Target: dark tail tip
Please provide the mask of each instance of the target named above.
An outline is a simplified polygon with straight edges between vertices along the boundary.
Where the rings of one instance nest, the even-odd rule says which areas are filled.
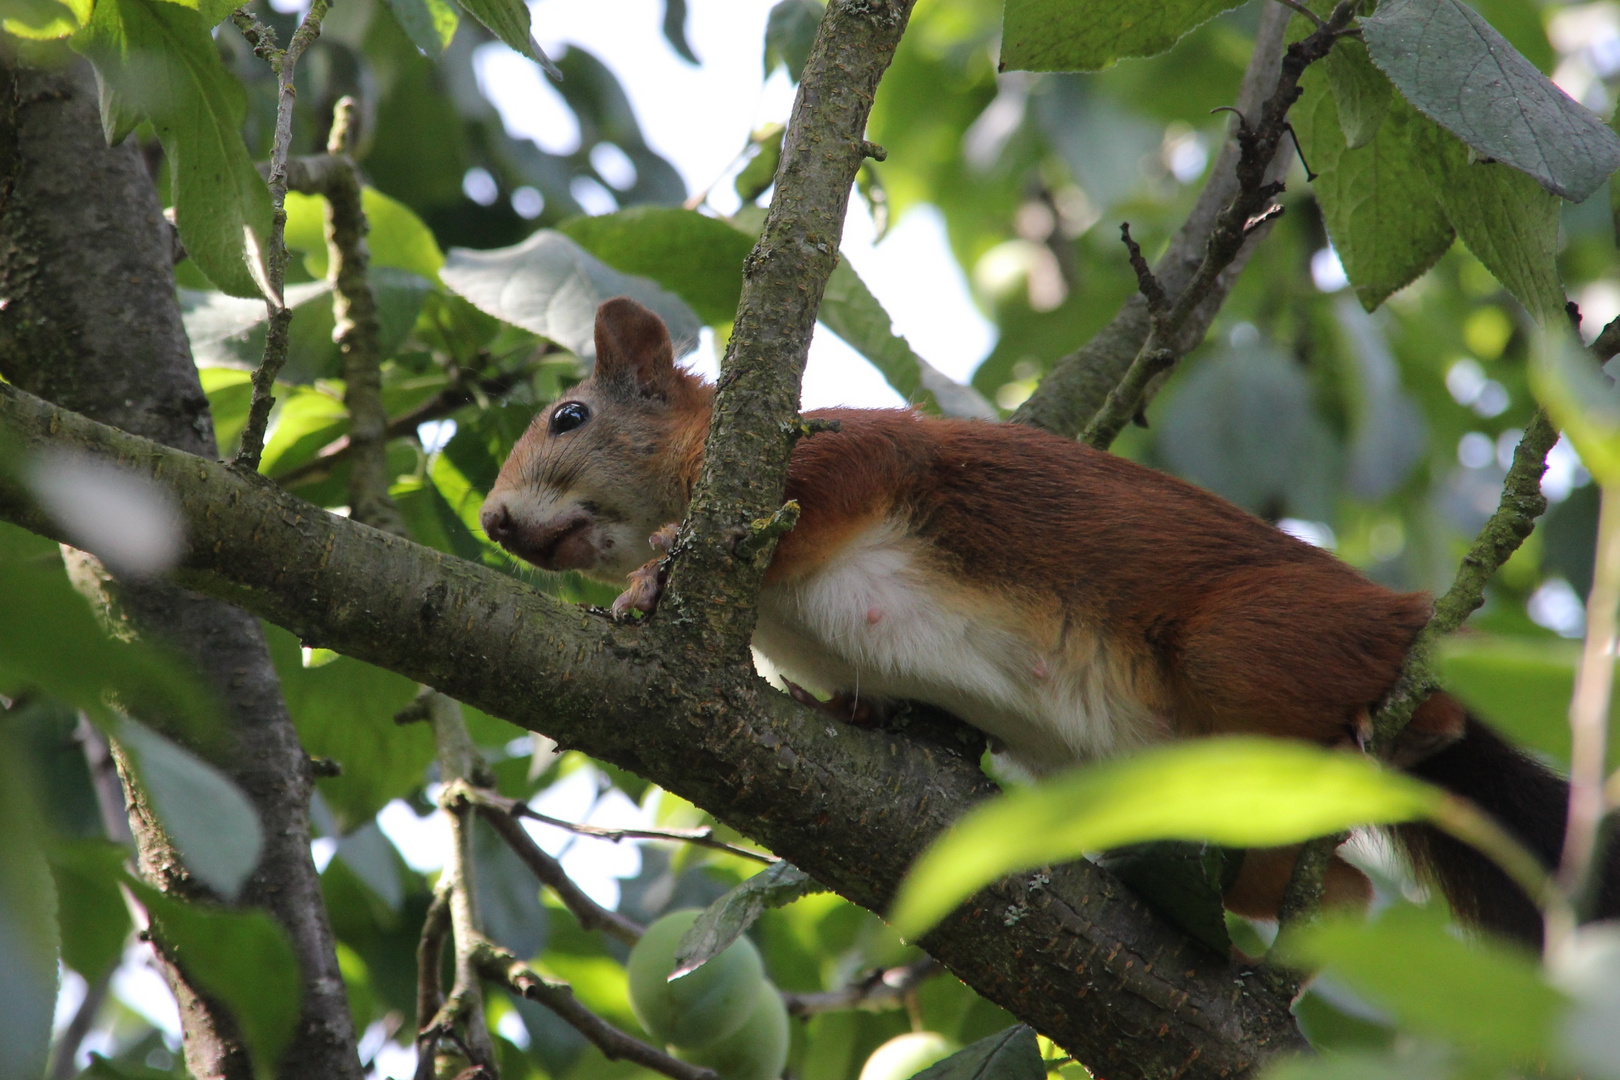
[[[1557,865],[1562,849],[1567,815],[1568,783],[1470,715],[1463,738],[1407,769],[1410,773],[1473,801],[1510,831],[1549,868]],[[1538,910],[1527,895],[1479,851],[1428,825],[1410,824],[1395,828],[1395,838],[1420,875],[1441,887],[1458,916],[1472,925],[1540,948],[1543,924]],[[1610,857],[1597,916],[1620,914],[1620,860]]]

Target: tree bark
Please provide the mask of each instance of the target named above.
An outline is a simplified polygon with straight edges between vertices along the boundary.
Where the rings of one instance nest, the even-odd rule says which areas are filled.
[[[0,297],[0,373],[20,387],[109,424],[210,460],[216,455],[212,424],[186,339],[175,294],[171,231],[135,143],[109,149],[102,136],[94,79],[86,63],[47,72],[0,57]],[[360,1079],[355,1036],[309,843],[310,777],[257,621],[242,610],[167,582],[111,584],[116,607],[136,631],[174,646],[216,693],[231,737],[223,748],[193,747],[219,765],[249,796],[259,813],[266,846],[259,866],[243,888],[240,904],[267,908],[286,930],[303,967],[304,999],[299,1032],[280,1065],[279,1076]],[[193,990],[173,964],[164,964],[181,1008],[188,1068],[197,1077],[251,1077],[251,1070],[227,1016]],[[201,893],[135,789],[127,793],[142,873],[159,888],[189,896]]]
[[[733,669],[674,646],[684,628],[661,621],[628,626],[552,599],[511,577],[327,513],[261,481],[105,427],[0,385],[0,431],[27,452],[68,445],[151,476],[169,487],[181,507],[188,538],[178,578],[191,587],[230,600],[319,645],[389,668],[484,710],[644,776],[714,813],[858,904],[883,912],[906,869],[933,838],[994,788],[972,761],[915,738],[842,726]],[[1025,1019],[1108,1078],[1247,1076],[1277,1051],[1304,1049],[1284,996],[1153,916],[1142,902],[1101,869],[1082,862],[999,882],[965,904],[921,943],[975,989]],[[58,532],[13,481],[0,479],[0,517],[50,536]],[[756,689],[745,697],[737,686],[746,677]]]

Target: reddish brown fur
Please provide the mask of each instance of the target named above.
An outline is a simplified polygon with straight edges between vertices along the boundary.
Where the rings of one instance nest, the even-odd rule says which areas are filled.
[[[1034,661],[1024,680],[1047,679],[1046,657],[1076,656],[1096,669],[1150,737],[1257,732],[1340,746],[1365,738],[1369,712],[1389,688],[1430,607],[1425,595],[1385,590],[1334,558],[1186,482],[1026,426],[928,418],[909,411],[840,409],[810,414],[839,422],[840,430],[801,440],[790,460],[786,493],[803,508],[798,524],[777,546],[766,587],[790,588],[834,564],[852,538],[902,526],[913,562],[979,627],[1016,623]],[[541,566],[564,562],[604,577],[621,577],[654,553],[645,536],[682,517],[700,466],[714,390],[675,368],[667,334],[657,316],[622,298],[604,304],[597,318],[597,371],[567,397],[594,410],[589,425],[553,433],[543,413],[514,450],[484,508],[486,531]],[[1394,750],[1393,760],[1479,801],[1550,860],[1562,841],[1564,784],[1467,716],[1454,700],[1440,693],[1426,701]],[[1423,827],[1402,827],[1397,838],[1464,912],[1481,924],[1534,941],[1540,930],[1532,905],[1477,854]],[[1250,852],[1227,901],[1237,910],[1260,916],[1274,912],[1294,859],[1289,848]],[[1328,874],[1329,902],[1365,901],[1366,881],[1337,859]],[[578,524],[563,555],[552,537]],[[1620,909],[1620,874],[1605,905]],[[639,577],[645,590],[656,593],[656,572]]]

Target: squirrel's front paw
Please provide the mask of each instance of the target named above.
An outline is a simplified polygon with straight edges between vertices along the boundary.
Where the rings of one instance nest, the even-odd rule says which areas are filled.
[[[612,610],[615,616],[622,616],[633,609],[649,616],[655,611],[667,580],[667,555],[673,546],[679,527],[677,523],[670,523],[648,538],[652,546],[665,554],[648,561],[628,575],[629,587],[613,601]]]

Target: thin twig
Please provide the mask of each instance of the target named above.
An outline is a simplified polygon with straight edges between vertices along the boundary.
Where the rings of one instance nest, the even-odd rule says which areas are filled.
[[[526,365],[518,370],[480,378],[453,377],[451,383],[426,401],[395,418],[388,420],[384,430],[386,441],[412,435],[421,424],[448,416],[468,404],[478,400],[478,396],[499,397],[506,394],[533,374],[533,365]],[[288,488],[324,479],[347,460],[352,450],[348,434],[321,448],[313,459],[274,476],[278,484]]]
[[[1590,349],[1598,359],[1600,363],[1605,363],[1616,355],[1620,353],[1620,315],[1606,324],[1591,344]]]
[[[559,862],[541,848],[511,814],[496,808],[480,805],[479,813],[543,884],[552,890],[586,930],[601,930],[627,944],[633,944],[640,939],[644,929],[628,917],[599,905],[581,890],[566,873]]]
[[[853,1010],[878,1011],[902,1006],[921,983],[943,972],[944,968],[933,958],[925,956],[909,964],[873,971],[838,990],[810,993],[782,993],[784,1003],[790,1015],[803,1019],[823,1012]]]
[[[57,1039],[50,1074],[51,1080],[68,1080],[80,1072],[76,1061],[81,1045],[90,1031],[108,995],[113,972],[110,970],[93,982],[87,984],[85,995],[68,1024]]]
[[[272,205],[271,229],[264,254],[267,282],[266,304],[269,315],[263,359],[253,375],[249,415],[233,465],[247,471],[257,471],[273,398],[274,381],[287,358],[292,310],[285,304],[283,291],[289,254],[285,244],[287,169],[296,92],[294,80],[298,59],[319,34],[330,0],[314,0],[284,52],[274,50],[273,38],[243,11],[236,21],[254,47],[256,52],[268,59],[278,78],[278,108],[268,176]]]
[[[472,789],[467,792],[467,797],[481,806],[486,806],[516,817],[525,817],[581,835],[618,842],[628,839],[665,840],[686,843],[721,851],[770,865],[780,861],[777,857],[716,839],[710,827],[687,829],[654,829],[610,828],[570,822],[536,812],[519,800],[509,799],[484,789]]]
[[[1325,25],[1324,20],[1304,4],[1294,0],[1276,0],[1281,4],[1310,20],[1316,27],[1320,28]]]
[[[1275,89],[1263,105],[1259,122],[1252,126],[1241,115],[1237,137],[1241,149],[1237,165],[1238,191],[1211,228],[1202,263],[1166,313],[1156,318],[1134,361],[1080,436],[1089,445],[1106,450],[1128,422],[1142,411],[1149,386],[1179,360],[1181,331],[1239,253],[1252,232],[1276,214],[1271,201],[1282,191],[1282,182],[1266,180],[1267,171],[1287,129],[1286,114],[1301,92],[1298,82],[1307,66],[1327,55],[1338,35],[1354,14],[1355,0],[1341,0],[1330,16],[1314,33],[1287,48]]]
[[[1616,614],[1620,604],[1620,487],[1605,485],[1602,490],[1594,576],[1588,603],[1585,640],[1569,714],[1572,737],[1568,821],[1558,880],[1566,896],[1588,899],[1597,895],[1592,883],[1601,882],[1604,869],[1597,842],[1600,826],[1606,811],[1604,792],[1607,732],[1613,684],[1617,630]]]
[[[1129,222],[1122,222],[1120,226],[1121,238],[1127,249],[1130,264],[1137,277],[1139,289],[1155,322],[1161,321],[1168,313],[1171,306],[1165,291],[1142,254],[1140,246],[1131,236]]]
[[[567,984],[542,977],[508,951],[484,939],[477,944],[475,955],[480,972],[486,979],[503,984],[520,996],[544,1005],[586,1037],[610,1060],[626,1060],[654,1070],[677,1080],[716,1080],[717,1074],[709,1069],[683,1062],[654,1047],[619,1030],[580,1004]]]
[[[344,359],[345,403],[349,413],[349,444],[353,461],[347,478],[352,519],[400,536],[408,535],[404,520],[389,494],[390,481],[387,464],[388,420],[382,396],[380,327],[376,301],[368,279],[367,224],[362,204],[362,186],[348,146],[355,109],[355,99],[346,96],[337,101],[327,149],[333,167],[327,171],[323,194],[326,200],[325,233],[329,262],[328,278],[333,284],[334,338]]]

